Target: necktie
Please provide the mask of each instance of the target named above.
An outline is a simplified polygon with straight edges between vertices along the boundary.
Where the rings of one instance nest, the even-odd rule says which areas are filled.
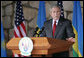
[[[56,21],[54,21],[53,30],[53,35],[54,37],[56,26]]]

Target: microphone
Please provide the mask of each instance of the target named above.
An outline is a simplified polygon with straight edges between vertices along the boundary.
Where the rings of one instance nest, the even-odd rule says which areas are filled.
[[[37,27],[36,26],[33,36],[35,36],[36,35],[39,28]]]
[[[43,32],[44,28],[43,26],[39,33],[39,35]]]

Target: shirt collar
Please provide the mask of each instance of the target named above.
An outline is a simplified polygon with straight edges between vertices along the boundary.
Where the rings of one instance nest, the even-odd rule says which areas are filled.
[[[53,27],[53,25],[55,20],[53,18],[52,25],[52,29]],[[57,25],[59,20],[56,20],[56,25]]]
[[[53,18],[53,25],[55,20]],[[56,23],[58,23],[59,19],[57,21],[56,19]]]

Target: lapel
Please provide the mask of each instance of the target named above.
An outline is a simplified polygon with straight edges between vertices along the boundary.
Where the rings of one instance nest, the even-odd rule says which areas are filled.
[[[50,33],[50,37],[53,37],[52,30],[52,18],[49,23],[49,31],[48,32]]]
[[[62,22],[63,22],[61,18],[60,18],[57,26],[56,27],[54,39],[56,37],[60,30],[63,24]]]

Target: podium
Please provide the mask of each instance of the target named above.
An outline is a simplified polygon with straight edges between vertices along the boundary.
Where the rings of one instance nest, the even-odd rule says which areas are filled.
[[[61,52],[68,51],[70,47],[71,47],[73,43],[65,40],[61,40],[52,38],[44,37],[29,37],[32,39],[33,43],[33,50],[31,54],[34,55],[40,56],[43,55],[52,55],[53,53],[57,53]],[[21,38],[13,38],[10,40],[9,41],[6,45],[7,48],[11,50],[12,50],[13,53],[20,54],[19,46],[19,42]]]

